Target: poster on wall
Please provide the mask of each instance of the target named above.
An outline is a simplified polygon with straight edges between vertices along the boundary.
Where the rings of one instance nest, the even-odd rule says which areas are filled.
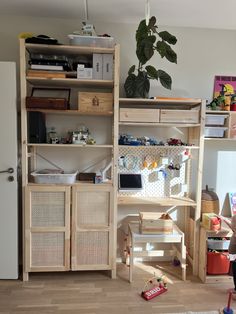
[[[215,98],[221,95],[231,95],[236,94],[236,76],[223,76],[217,75],[216,77],[215,75],[214,86],[213,97]]]
[[[229,197],[229,201],[231,213],[232,217],[234,215],[236,215],[236,192],[230,192],[228,193]]]

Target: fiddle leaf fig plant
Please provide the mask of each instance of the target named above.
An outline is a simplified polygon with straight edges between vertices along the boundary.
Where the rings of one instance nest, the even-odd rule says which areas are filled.
[[[158,32],[157,30],[156,19],[153,15],[149,20],[149,24],[147,26],[145,20],[141,21],[136,32],[136,53],[138,60],[138,66],[132,65],[129,70],[124,86],[127,98],[134,98],[136,97],[147,98],[149,93],[150,85],[150,79],[160,81],[161,85],[167,89],[171,89],[172,80],[169,74],[162,70],[158,69],[151,65],[147,65],[147,63],[153,56],[156,51],[162,58],[166,58],[170,62],[177,63],[177,55],[173,50],[170,45],[175,45],[177,41],[176,37],[172,35],[166,31]]]

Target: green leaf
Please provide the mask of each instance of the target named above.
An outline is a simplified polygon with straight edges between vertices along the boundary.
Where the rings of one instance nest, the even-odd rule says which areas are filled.
[[[161,38],[163,40],[169,43],[170,44],[175,45],[177,41],[176,37],[171,34],[170,33],[166,31],[161,31],[163,32],[159,32],[158,34]]]
[[[154,16],[152,16],[149,20],[148,28],[151,29],[153,28],[151,27],[155,27],[156,21],[156,17]]]
[[[136,32],[136,40],[138,45],[138,41],[139,43],[140,41],[148,36],[148,28],[146,24],[145,20],[142,20],[140,23]]]
[[[149,65],[145,67],[145,68],[147,72],[147,73],[151,79],[158,79],[158,73],[156,69],[152,66]]]
[[[154,53],[155,46],[154,48],[153,44],[155,43],[156,38],[157,37],[153,35],[146,38],[144,39],[137,44],[137,48],[136,53],[138,58],[142,65],[146,63],[149,59],[150,60]]]
[[[136,75],[134,74],[130,74],[126,79],[124,86],[125,91],[128,98],[132,98],[134,95],[136,87]]]
[[[135,65],[132,65],[129,70],[128,73],[128,75],[132,74],[135,70]]]
[[[142,72],[140,71],[136,79],[136,97],[147,98],[149,92],[150,86],[150,82],[147,76],[147,74],[146,72]]]
[[[165,71],[161,70],[158,70],[157,73],[159,79],[161,84],[164,88],[171,89],[172,84],[172,80],[169,74],[168,75]]]
[[[173,63],[177,63],[177,56],[176,54],[170,46],[166,42],[162,41],[158,41],[155,48],[158,51],[162,58],[164,57],[169,61]]]

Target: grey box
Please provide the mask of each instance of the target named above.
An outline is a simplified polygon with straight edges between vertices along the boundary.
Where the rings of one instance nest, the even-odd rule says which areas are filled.
[[[113,78],[113,55],[111,54],[103,54],[103,74],[102,78],[105,80],[112,80]]]
[[[103,74],[102,72],[103,68],[102,64],[103,66],[103,55],[101,54],[95,54],[97,53],[93,54],[93,79],[102,80],[103,78]]]

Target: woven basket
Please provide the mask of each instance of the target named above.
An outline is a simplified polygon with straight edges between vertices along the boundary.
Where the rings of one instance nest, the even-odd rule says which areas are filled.
[[[206,186],[206,190],[202,190],[202,195],[201,208],[201,212],[204,213],[214,213],[219,214],[219,201],[218,197],[216,193],[212,191],[209,191],[208,186]]]

